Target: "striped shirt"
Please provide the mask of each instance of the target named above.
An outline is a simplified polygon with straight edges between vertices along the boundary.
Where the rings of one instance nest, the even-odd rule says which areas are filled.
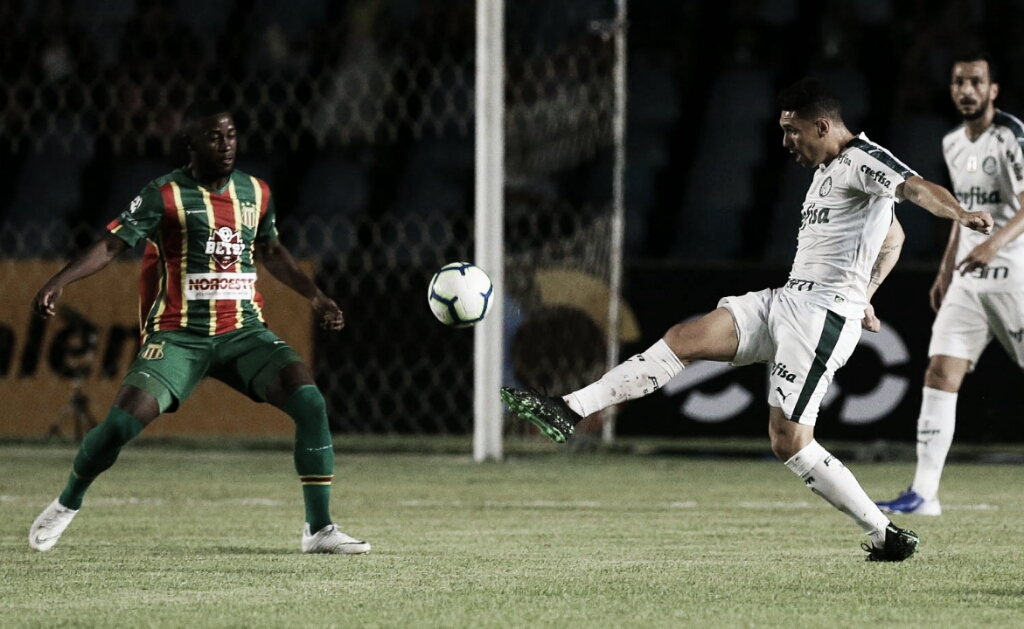
[[[802,207],[802,219],[797,241],[797,251],[786,288],[797,297],[813,301],[847,318],[861,318],[868,304],[867,291],[871,270],[894,218],[895,188],[916,173],[883,148],[869,140],[862,132],[849,142],[829,164],[822,164],[816,170]]]
[[[278,238],[273,200],[266,182],[235,169],[223,189],[211,190],[198,184],[186,169],[178,169],[149,183],[122,213],[106,227],[131,247],[143,239],[147,240],[140,278],[140,325],[144,337],[156,331],[182,330],[205,336],[221,334],[252,324],[263,325],[262,298],[256,288],[256,269],[254,263],[254,244]]]

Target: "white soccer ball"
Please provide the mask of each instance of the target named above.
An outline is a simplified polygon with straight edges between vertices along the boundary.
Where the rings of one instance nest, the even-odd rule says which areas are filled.
[[[444,266],[435,273],[428,286],[428,304],[435,317],[442,323],[452,327],[463,328],[472,326],[484,318],[490,306],[493,292],[493,286],[491,280],[483,270],[471,263],[465,262],[453,262]]]

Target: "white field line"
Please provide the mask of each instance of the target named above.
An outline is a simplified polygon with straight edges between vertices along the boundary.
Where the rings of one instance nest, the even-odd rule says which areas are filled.
[[[564,501],[550,500],[497,501],[491,500],[480,502],[457,500],[439,500],[408,499],[396,501],[396,506],[410,508],[445,508],[538,509],[597,509],[618,507],[618,503],[603,503],[599,501],[577,500]],[[88,500],[88,506],[93,507],[153,506],[181,504],[215,507],[274,507],[291,506],[301,502],[301,498],[286,500],[258,498],[202,499],[165,500],[161,498],[135,497],[102,497]],[[757,510],[776,509],[802,510],[822,506],[826,503],[802,501],[743,501],[733,505],[740,508]],[[975,504],[951,504],[943,503],[943,510],[970,511],[998,511],[1000,506],[985,503]],[[701,504],[695,501],[671,501],[673,502],[652,503],[649,507],[675,510],[700,508]],[[2,494],[0,498],[0,503],[37,502],[36,497]],[[716,503],[715,507],[730,506]]]

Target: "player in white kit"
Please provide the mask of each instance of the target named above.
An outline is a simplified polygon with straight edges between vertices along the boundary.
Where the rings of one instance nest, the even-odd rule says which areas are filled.
[[[839,100],[815,79],[804,79],[780,92],[778,102],[784,145],[802,166],[817,169],[803,204],[796,256],[785,286],[722,299],[717,309],[700,318],[674,325],[657,344],[612,369],[596,382],[560,398],[505,387],[500,394],[513,413],[532,422],[556,442],[564,441],[579,420],[612,405],[652,393],[694,360],[711,360],[743,365],[759,362],[770,363],[769,432],[773,452],[816,493],[855,521],[871,540],[864,546],[870,561],[903,561],[916,551],[919,541],[915,533],[896,527],[866,494],[850,471],[813,439],[819,404],[836,371],[845,363],[858,342],[862,327],[878,329],[868,300],[895,263],[904,236],[894,218],[894,203],[905,198],[937,215],[985,232],[992,225],[989,214],[965,212],[947,190],[923,179],[880,146],[849,131],[843,122]]]
[[[990,212],[995,222],[991,237],[954,226],[929,297],[937,315],[933,325],[921,409],[917,425],[917,469],[911,486],[892,501],[878,503],[884,512],[941,515],[938,491],[945,460],[953,440],[958,392],[965,376],[994,337],[1017,364],[1024,368],[1024,240],[1017,237],[1024,231],[1024,212],[1018,212],[1024,203],[1024,123],[993,106],[1000,87],[994,81],[991,63],[985,53],[973,53],[958,58],[952,68],[951,97],[965,122],[943,138],[943,152],[956,196],[967,210]]]

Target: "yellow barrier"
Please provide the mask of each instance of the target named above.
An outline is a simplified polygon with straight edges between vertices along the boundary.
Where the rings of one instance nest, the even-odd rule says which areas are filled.
[[[96,275],[68,287],[59,303],[70,308],[67,314],[44,321],[31,315],[31,301],[42,284],[63,266],[64,262],[36,261],[0,261],[0,436],[44,436],[52,429],[66,435],[75,434],[74,402],[84,400],[96,421],[104,419],[125,372],[138,350],[138,262],[116,262]],[[280,436],[294,434],[294,424],[284,413],[267,404],[257,404],[219,382],[207,378],[177,412],[165,414],[147,428],[144,435],[195,435]],[[258,288],[265,298],[264,315],[270,328],[291,345],[309,365],[312,355],[312,312],[309,303],[273,278],[261,267]],[[313,264],[303,263],[303,269],[311,273]]]

